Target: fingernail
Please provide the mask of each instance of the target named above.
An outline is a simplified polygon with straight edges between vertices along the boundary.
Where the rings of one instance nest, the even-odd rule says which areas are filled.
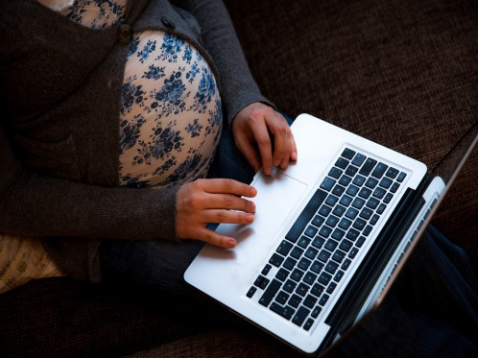
[[[292,158],[293,160],[297,160],[297,153],[295,150],[292,154]]]
[[[247,214],[246,217],[248,222],[253,222],[254,218],[255,217],[251,214]]]
[[[234,248],[236,245],[236,240],[232,239],[228,240],[228,245],[230,248]]]
[[[250,194],[253,198],[256,194],[256,189],[252,187],[250,190]]]

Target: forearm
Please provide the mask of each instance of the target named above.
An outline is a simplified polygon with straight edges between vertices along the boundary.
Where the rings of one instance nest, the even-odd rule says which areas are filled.
[[[202,30],[202,38],[206,49],[213,59],[216,65],[220,75],[220,91],[227,115],[229,123],[241,109],[254,102],[263,102],[273,106],[261,93],[250,71],[234,29],[227,10],[221,0],[177,0],[172,2],[189,12],[196,18],[199,23]]]

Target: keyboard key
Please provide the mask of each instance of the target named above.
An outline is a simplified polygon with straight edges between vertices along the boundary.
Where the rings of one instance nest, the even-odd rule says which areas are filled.
[[[312,224],[317,227],[319,227],[324,223],[325,219],[322,217],[318,215],[316,215],[312,221]]]
[[[347,186],[349,185],[352,179],[349,177],[345,175],[343,175],[339,181],[339,185],[340,184],[346,187]]]
[[[374,178],[368,178],[368,179],[365,184],[365,186],[371,189],[373,189],[377,186],[378,182],[378,180]]]
[[[318,259],[324,263],[326,263],[330,257],[331,253],[325,250],[322,250],[318,256]]]
[[[381,204],[376,211],[380,216],[384,211],[386,209],[386,205],[385,204]]]
[[[334,278],[334,281],[339,282],[342,278],[344,274],[344,271],[341,271],[341,270],[337,272]]]
[[[293,323],[299,326],[301,326],[310,312],[309,310],[302,306],[296,313],[293,319],[292,320]]]
[[[372,173],[372,176],[379,179],[383,176],[386,171],[387,171],[388,167],[386,164],[379,162]]]
[[[355,219],[359,212],[357,209],[353,208],[349,208],[346,213],[345,216],[350,219]]]
[[[283,265],[283,267],[287,269],[288,270],[292,270],[296,264],[298,262],[289,256],[285,261]]]
[[[336,183],[336,180],[333,179],[329,177],[326,177],[323,181],[319,188],[321,188],[327,191],[330,191]]]
[[[319,251],[316,249],[312,247],[311,247],[309,248],[308,248],[305,254],[306,257],[313,260],[317,255]]]
[[[391,179],[384,177],[380,182],[380,187],[387,189],[389,189],[393,182]]]
[[[351,177],[355,176],[356,173],[357,175],[358,169],[358,168],[352,165],[349,165],[347,169],[345,170],[345,174]]]
[[[352,206],[360,210],[364,205],[366,201],[363,199],[357,197],[354,201],[353,200]]]
[[[332,259],[333,260],[338,263],[340,264],[343,260],[346,254],[339,250],[338,250],[333,254]]]
[[[305,235],[311,238],[315,237],[316,233],[317,235],[318,230],[319,229],[312,225],[309,225],[305,231]]]
[[[319,283],[323,284],[324,286],[328,285],[328,284],[332,278],[333,277],[329,274],[325,272],[323,272],[318,279]]]
[[[397,176],[399,172],[400,171],[394,168],[390,167],[386,173],[386,177],[393,179],[395,179]]]
[[[290,320],[295,310],[290,307],[286,306],[284,307],[275,302],[270,306],[270,309],[274,312],[287,319],[288,320]]]
[[[317,318],[321,312],[321,308],[320,306],[316,306],[314,310],[312,311],[311,316],[313,318]]]
[[[387,203],[391,203],[390,202],[393,197],[393,194],[389,193],[388,193],[383,200],[383,202],[389,204]]]
[[[282,284],[281,282],[277,280],[273,280],[272,282],[265,291],[261,298],[260,297],[259,303],[264,306],[268,307],[271,302],[280,288]]]
[[[332,195],[329,195],[326,200],[325,203],[333,207],[337,203],[338,199],[338,198]]]
[[[396,180],[401,183],[405,179],[406,175],[406,173],[402,172],[398,175],[398,176]]]
[[[260,275],[261,276],[258,276],[254,283],[254,286],[256,286],[262,289],[262,290],[265,289],[270,282],[267,278]]]
[[[282,282],[286,280],[290,272],[282,268],[277,273],[275,277]]]
[[[287,256],[293,246],[293,244],[287,241],[283,240],[279,246],[276,251],[284,256]]]
[[[297,308],[300,304],[302,300],[302,298],[295,294],[293,294],[289,300],[288,303],[291,307]]]
[[[331,282],[328,287],[327,286],[326,292],[330,294],[333,293],[333,292],[337,286],[337,284],[333,282]]]
[[[334,240],[330,239],[329,239],[325,245],[324,248],[332,252],[335,250],[338,245],[338,242]]]
[[[303,327],[304,330],[309,331],[312,326],[314,322],[314,320],[310,318],[311,319],[308,319]]]
[[[348,229],[352,223],[352,221],[345,218],[343,218],[340,222],[339,227],[344,230],[348,230]]]
[[[329,215],[332,209],[330,206],[324,205],[319,209],[318,213],[323,216],[326,217]]]
[[[304,251],[303,249],[302,251],[302,249],[298,247],[294,247],[293,250],[292,250],[290,255],[295,258],[298,259],[301,257]]]
[[[339,241],[344,237],[345,233],[346,232],[338,228],[334,230],[331,236],[333,238],[338,241]]]
[[[339,220],[339,218],[335,216],[331,215],[327,218],[326,222],[326,226],[327,225],[333,228],[336,226]]]
[[[371,209],[365,208],[364,208],[360,214],[360,217],[366,220],[369,220],[373,214],[373,211]]]
[[[303,305],[304,305],[309,308],[313,308],[315,305],[317,301],[317,298],[312,295],[308,295],[305,299],[303,303]]]
[[[375,214],[370,221],[370,224],[375,225],[380,217],[381,216],[379,216],[376,214]]]
[[[378,200],[374,198],[370,198],[367,203],[367,207],[368,207],[375,210],[379,204],[380,203],[379,200]]]
[[[354,186],[353,184],[349,186],[346,192],[347,194],[351,196],[355,196],[358,192],[361,189],[355,185]]]
[[[313,285],[310,292],[317,297],[321,297],[320,296],[324,290],[324,287],[321,285],[317,283]]]
[[[317,277],[317,275],[316,275],[311,272],[307,272],[302,280],[306,283],[310,285],[312,285],[315,281]]]
[[[355,257],[359,250],[357,249],[359,248],[353,247],[355,248],[351,248],[353,249],[349,252],[348,257],[352,259],[355,258]]]
[[[283,257],[277,254],[273,254],[273,255],[269,261],[270,264],[274,266],[279,267],[282,263],[284,259]]]
[[[268,275],[269,272],[272,266],[268,264],[267,264],[262,271],[262,273],[264,276]]]
[[[351,260],[350,259],[346,259],[343,263],[341,267],[341,269],[345,271],[346,270],[347,270],[351,263]]]
[[[365,228],[365,230],[363,230],[363,235],[367,236],[371,234],[370,233],[372,232],[373,227],[372,227],[369,225],[368,224]]]
[[[309,268],[312,261],[311,261],[304,257],[299,262],[297,267],[305,271]]]
[[[347,195],[343,195],[340,201],[340,205],[341,204],[344,206],[348,207],[352,201],[353,199],[353,198]]]
[[[359,167],[362,165],[366,158],[366,156],[362,154],[358,153],[357,154],[352,161],[352,165],[353,164]]]
[[[341,155],[343,157],[348,159],[352,159],[355,156],[356,152],[348,148],[345,148]]]
[[[303,272],[302,271],[298,269],[294,269],[290,276],[291,279],[297,282],[302,278],[303,274]]]
[[[319,236],[318,236],[313,240],[312,245],[313,246],[317,248],[321,248],[325,242],[325,239],[324,239]]]
[[[325,238],[328,238],[332,231],[332,228],[329,227],[325,225],[320,229],[319,234],[319,235]]]
[[[305,248],[309,245],[311,241],[312,240],[305,236],[302,236],[298,242],[297,245],[303,248]]]
[[[337,216],[340,217],[345,213],[346,209],[345,207],[341,205],[337,205],[334,209],[332,213]]]
[[[257,290],[256,287],[254,287],[252,286],[247,293],[247,297],[250,298],[252,298],[256,291]]]
[[[363,245],[366,240],[367,239],[363,236],[361,236],[357,241],[355,244],[355,246],[359,247],[359,248]]]
[[[303,283],[300,283],[295,292],[300,296],[302,297],[306,297],[305,296],[309,290],[309,286]]]
[[[352,228],[352,229],[349,230],[346,236],[346,237],[352,241],[356,241],[356,240],[360,234],[361,233],[357,230]]]
[[[345,187],[342,186],[337,184],[333,189],[332,193],[335,195],[339,197],[345,192]]]
[[[318,261],[316,261],[315,260],[310,269],[311,271],[318,274],[322,270],[324,266],[325,265]]]
[[[339,179],[343,172],[343,171],[335,167],[333,167],[328,174],[331,178],[332,177],[336,179]]]
[[[354,222],[353,226],[354,228],[359,230],[361,231],[365,228],[366,222],[366,221],[360,218],[359,218]]]
[[[284,305],[287,301],[289,297],[289,295],[283,291],[280,291],[277,296],[276,295],[275,301],[281,304],[282,305]]]
[[[322,306],[324,306],[327,302],[329,298],[330,297],[326,294],[323,294],[321,298],[320,299],[319,304]]]
[[[306,206],[302,211],[300,215],[295,222],[285,237],[289,242],[295,243],[298,239],[302,233],[305,227],[312,218],[327,196],[328,195],[325,191],[317,190]]]
[[[297,284],[293,281],[291,280],[287,280],[283,286],[283,288],[286,292],[291,293],[292,293],[295,288]]]
[[[386,190],[382,188],[378,187],[374,190],[373,195],[374,197],[380,199],[381,199],[385,196],[386,192]]]
[[[365,183],[366,179],[366,178],[360,175],[356,175],[353,181],[353,183],[357,185],[357,186],[361,186]]]
[[[400,184],[396,182],[397,183],[394,183],[390,189],[390,192],[395,193],[397,192],[400,185]]]
[[[346,239],[343,239],[341,243],[339,248],[344,251],[347,252],[348,252],[353,245],[354,244],[350,241]]]
[[[373,159],[372,158],[368,158],[363,165],[359,173],[365,176],[369,176],[369,175],[373,169],[377,162]]]
[[[342,169],[344,169],[348,166],[349,162],[349,161],[343,158],[340,158],[336,161],[335,166],[336,166]]]
[[[362,188],[359,193],[358,196],[364,199],[368,199],[372,193],[372,190],[371,190],[367,188]]]
[[[332,261],[329,261],[326,266],[325,269],[325,271],[333,275],[335,273],[339,266],[338,264]]]

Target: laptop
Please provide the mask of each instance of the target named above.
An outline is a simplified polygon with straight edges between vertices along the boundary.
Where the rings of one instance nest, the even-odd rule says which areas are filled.
[[[250,184],[257,189],[257,196],[251,200],[256,204],[255,222],[249,225],[220,224],[216,232],[237,238],[237,247],[227,250],[206,244],[184,274],[185,281],[249,321],[295,348],[305,353],[323,352],[348,333],[349,329],[380,304],[394,280],[476,142],[476,128],[469,131],[475,134],[472,138],[464,138],[462,156],[457,154],[448,174],[433,176],[427,173],[427,165],[307,114],[302,114],[296,118],[291,128],[296,139],[299,160],[285,170],[275,169],[269,177],[260,170]]]

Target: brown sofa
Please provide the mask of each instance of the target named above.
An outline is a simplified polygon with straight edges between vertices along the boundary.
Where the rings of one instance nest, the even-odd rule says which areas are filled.
[[[431,169],[477,120],[477,2],[470,0],[322,0],[241,0],[227,0],[227,4],[252,71],[262,91],[283,111],[292,117],[304,112],[310,113],[426,163]],[[63,278],[31,282],[20,288],[0,296],[0,357],[33,356],[37,357],[74,356],[97,357],[116,357],[134,354],[138,357],[162,356],[173,357],[197,356],[212,357],[270,356],[289,357],[296,355],[294,351],[253,327],[238,321],[213,322],[196,319],[193,312],[161,308],[182,305],[151,292],[94,285]],[[477,154],[475,150],[433,223],[456,243],[466,248],[473,265],[477,266]]]

